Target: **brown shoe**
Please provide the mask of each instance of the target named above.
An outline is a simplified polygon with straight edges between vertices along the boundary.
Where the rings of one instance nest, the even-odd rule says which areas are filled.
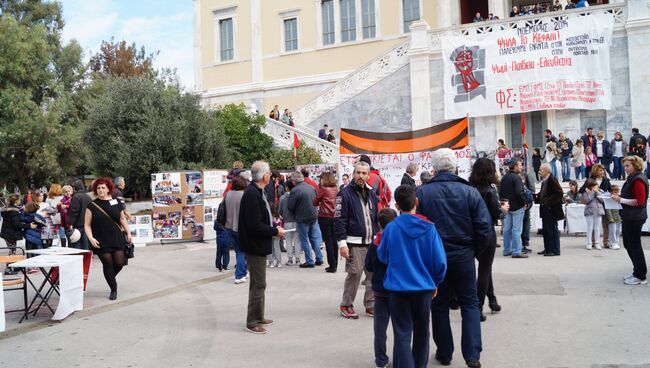
[[[267,330],[260,326],[246,326],[245,330],[248,332],[255,334],[266,334],[267,332]]]
[[[275,322],[273,320],[267,319],[263,319],[261,322],[262,325],[267,326],[271,325]]]
[[[372,317],[374,317],[374,309],[372,308],[366,308],[365,312],[367,316]]]

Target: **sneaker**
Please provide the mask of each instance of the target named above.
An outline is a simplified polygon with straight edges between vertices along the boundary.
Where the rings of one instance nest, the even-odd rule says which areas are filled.
[[[321,261],[316,261],[315,264],[317,266],[321,266],[323,263],[322,259]]]
[[[240,284],[246,282],[246,278],[244,277],[245,278],[235,279],[234,282],[236,284]]]
[[[517,255],[512,255],[511,259],[512,258],[519,259],[528,258],[528,255],[526,254],[521,254]]]
[[[291,260],[289,260],[284,264],[287,266],[293,266],[294,264],[295,263]]]
[[[261,326],[246,326],[245,331],[255,334],[265,334],[267,333],[266,329]]]
[[[592,250],[592,246],[591,245],[587,245],[589,246],[586,246],[587,251],[588,250]]]
[[[633,275],[630,275],[623,277],[624,282],[625,280],[634,278],[634,277]]]
[[[611,245],[610,248],[610,249],[615,250],[621,249],[620,248],[618,245],[614,244],[615,245]]]
[[[352,306],[340,306],[340,313],[344,318],[351,319],[358,319],[358,315],[354,310]]]
[[[273,325],[274,321],[270,319],[263,319],[261,323],[261,325],[266,326],[268,326]]]
[[[645,280],[641,280],[635,277],[630,277],[632,278],[627,278],[624,280],[624,284],[629,285],[643,285],[647,284],[647,279]]]
[[[275,266],[275,267],[280,268],[282,267],[282,265],[280,261],[276,261]]]
[[[596,245],[595,248],[597,250],[602,250],[603,249],[600,245]]]
[[[303,268],[313,268],[316,266],[313,264],[303,263],[298,267]]]

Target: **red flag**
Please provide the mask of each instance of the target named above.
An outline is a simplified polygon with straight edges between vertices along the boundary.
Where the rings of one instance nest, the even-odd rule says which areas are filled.
[[[300,147],[300,142],[297,133],[294,132],[294,139],[293,146],[296,150],[297,149]]]
[[[521,132],[522,136],[525,136],[526,132],[526,123],[525,114],[523,113],[521,113]]]

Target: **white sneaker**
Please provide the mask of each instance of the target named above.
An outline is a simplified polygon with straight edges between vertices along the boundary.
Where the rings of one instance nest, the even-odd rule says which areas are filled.
[[[633,275],[629,275],[624,277],[623,278],[624,281],[628,279],[634,278],[634,277]]]
[[[647,279],[645,280],[641,280],[635,277],[630,277],[632,278],[627,278],[624,280],[624,284],[629,285],[643,285],[647,284]]]
[[[613,245],[612,246],[611,244],[610,249],[615,250],[621,249],[619,248],[621,247],[615,244]]]
[[[596,245],[595,248],[597,250],[602,250],[602,247],[600,245]]]
[[[587,245],[586,248],[588,250],[592,250],[592,246],[591,245]]]
[[[234,282],[236,284],[240,284],[246,282],[246,279],[245,278],[241,278],[239,279],[235,279]]]
[[[283,267],[282,266],[281,262],[277,261],[275,265],[275,267],[279,268]]]

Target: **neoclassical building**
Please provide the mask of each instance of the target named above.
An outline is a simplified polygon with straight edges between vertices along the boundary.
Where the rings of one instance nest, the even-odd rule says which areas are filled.
[[[266,114],[275,104],[294,110],[295,131],[320,150],[325,158],[335,161],[337,148],[314,139],[313,134],[324,122],[335,128],[345,127],[364,130],[393,132],[421,128],[444,123],[443,70],[441,39],[446,34],[475,35],[534,24],[546,14],[509,18],[510,7],[550,1],[505,0],[465,1],[411,0],[195,0],[195,79],[205,107],[209,108],[232,102],[251,104]],[[555,110],[533,111],[525,114],[528,125],[526,141],[536,147],[543,146],[542,130],[565,131],[570,138],[578,137],[588,125],[606,132],[608,139],[617,131],[628,133],[634,126],[650,134],[650,104],[646,103],[649,97],[650,73],[645,64],[650,52],[650,0],[623,0],[601,5],[593,4],[589,9],[564,11],[562,17],[574,17],[605,12],[614,16],[614,29],[611,47],[612,108],[604,110]],[[492,150],[497,139],[504,138],[507,144],[514,147],[521,146],[520,114],[470,118],[470,144],[480,150]],[[270,121],[266,128],[279,144],[290,144],[294,130]],[[501,19],[488,22],[470,23],[477,11],[486,17],[490,12]]]

